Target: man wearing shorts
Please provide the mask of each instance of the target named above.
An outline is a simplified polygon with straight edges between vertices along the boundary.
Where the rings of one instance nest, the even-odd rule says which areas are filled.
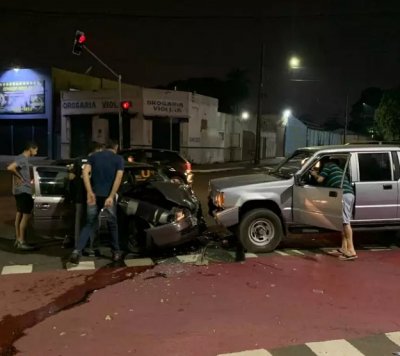
[[[31,182],[32,178],[30,172],[29,158],[37,155],[38,147],[35,143],[31,142],[25,146],[23,153],[16,157],[15,161],[8,166],[7,170],[13,173],[13,194],[15,197],[17,210],[15,222],[15,228],[16,234],[15,247],[20,250],[28,251],[33,249],[33,246],[27,244],[25,240],[28,223],[32,213],[33,207],[33,200],[32,196],[33,192]]]
[[[323,163],[322,170],[319,174],[314,170],[311,170],[311,175],[320,183],[324,183],[324,186],[343,189],[343,208],[342,212],[343,220],[342,243],[342,247],[338,250],[340,254],[339,257],[340,260],[353,260],[358,257],[354,248],[352,228],[350,222],[352,215],[353,206],[355,197],[353,189],[346,174],[342,170],[334,159],[329,158],[326,160],[322,159],[320,163]],[[343,186],[341,186],[343,176],[344,174]]]

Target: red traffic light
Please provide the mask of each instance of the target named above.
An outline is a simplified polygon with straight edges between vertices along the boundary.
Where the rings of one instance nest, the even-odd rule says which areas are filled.
[[[122,101],[121,104],[121,108],[126,111],[129,110],[132,106],[132,102],[130,101]]]
[[[85,47],[84,44],[86,41],[86,37],[84,32],[77,30],[75,34],[75,37],[73,45],[72,53],[76,55],[80,55],[81,54],[84,47]]]
[[[86,36],[84,34],[80,34],[77,40],[79,42],[77,43],[83,44],[86,40]]]

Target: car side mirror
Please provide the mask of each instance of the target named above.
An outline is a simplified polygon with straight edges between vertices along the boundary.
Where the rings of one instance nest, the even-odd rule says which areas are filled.
[[[297,174],[294,175],[294,181],[295,185],[300,186],[304,186],[305,184],[304,180],[302,179],[302,175],[297,173]]]

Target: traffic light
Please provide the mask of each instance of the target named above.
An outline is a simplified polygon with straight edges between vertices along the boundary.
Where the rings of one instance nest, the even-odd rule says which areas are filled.
[[[76,55],[80,55],[86,41],[86,37],[84,32],[77,30],[75,34],[75,36],[72,53]]]
[[[121,105],[121,108],[124,113],[127,113],[132,106],[132,102],[130,101],[122,101],[120,105]]]

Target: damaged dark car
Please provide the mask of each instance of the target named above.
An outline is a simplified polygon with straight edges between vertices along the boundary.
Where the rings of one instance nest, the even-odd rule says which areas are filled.
[[[200,202],[189,185],[177,185],[153,166],[146,163],[133,163],[125,162],[124,176],[118,193],[117,204],[117,212],[119,223],[120,236],[122,247],[129,252],[140,253],[156,248],[178,245],[197,238],[205,229],[205,222],[203,218]],[[70,198],[69,170],[68,166],[49,165],[33,167],[34,177],[34,207],[33,222],[35,233],[46,236],[63,236],[73,231],[74,205]],[[100,214],[99,224],[100,228],[99,233],[102,234],[102,219]]]

